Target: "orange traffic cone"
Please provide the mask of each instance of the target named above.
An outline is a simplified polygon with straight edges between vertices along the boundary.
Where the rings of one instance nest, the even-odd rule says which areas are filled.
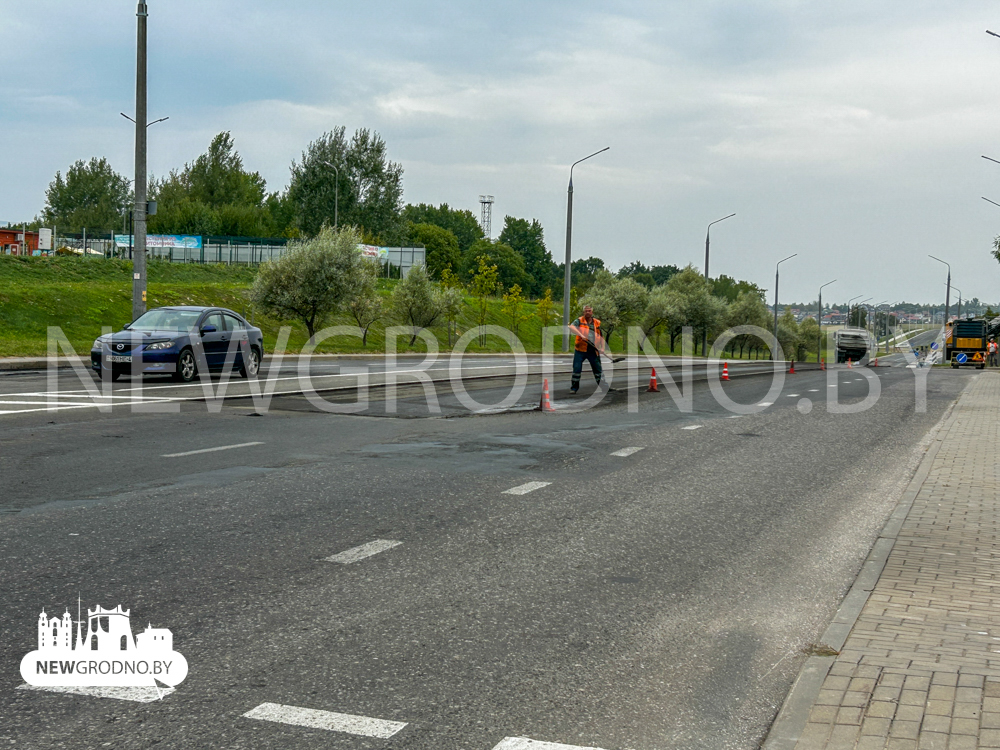
[[[873,367],[877,367],[878,365],[878,358],[876,357],[873,362],[872,365]]]
[[[789,372],[789,374],[795,374],[795,372],[794,361],[791,361]]]
[[[539,409],[544,412],[550,412],[555,410],[551,403],[548,381],[547,378],[543,380],[543,389],[542,391]]]
[[[852,361],[849,357],[848,362],[848,369],[852,369]]]
[[[826,370],[825,363],[825,359],[823,358],[821,358],[821,371],[825,371]]]
[[[722,381],[730,381],[728,370],[728,362],[724,362],[721,378]]]
[[[649,386],[647,389],[647,392],[658,392],[657,379],[655,368],[652,368]]]

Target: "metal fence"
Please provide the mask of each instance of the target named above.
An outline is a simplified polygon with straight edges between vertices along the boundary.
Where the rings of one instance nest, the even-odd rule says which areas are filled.
[[[181,263],[235,264],[252,266],[279,258],[286,250],[288,241],[283,238],[258,238],[218,236],[191,237],[188,246],[147,246],[147,257]],[[58,234],[53,245],[58,249],[67,248],[77,254],[89,257],[108,258],[112,257],[131,258],[130,237],[126,235],[107,235],[94,237],[87,234]],[[394,277],[405,276],[413,266],[426,264],[426,250],[422,247],[393,247],[389,248],[378,248],[378,259],[382,263],[385,275]]]

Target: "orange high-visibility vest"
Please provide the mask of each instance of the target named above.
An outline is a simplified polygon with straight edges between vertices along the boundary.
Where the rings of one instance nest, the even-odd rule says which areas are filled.
[[[602,341],[600,320],[595,317],[593,320],[595,330],[592,332],[589,325],[582,316],[575,321],[575,325],[584,335],[576,335],[575,348],[578,351],[586,352],[589,343],[599,350],[598,344]]]

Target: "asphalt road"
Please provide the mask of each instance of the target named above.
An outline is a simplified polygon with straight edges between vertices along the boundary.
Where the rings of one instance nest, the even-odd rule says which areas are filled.
[[[597,408],[580,410],[593,385],[570,397],[564,374],[554,386],[556,413],[516,410],[483,415],[456,408],[432,417],[421,392],[399,392],[397,416],[324,414],[296,393],[276,398],[264,417],[239,402],[221,404],[218,414],[187,401],[171,414],[84,410],[6,414],[0,436],[0,475],[5,485],[0,520],[0,664],[0,747],[216,748],[538,748],[505,737],[603,749],[756,748],[810,647],[826,627],[916,464],[920,443],[973,375],[971,371],[930,370],[925,414],[914,410],[915,370],[898,366],[791,374],[775,397],[766,399],[770,379],[750,376],[724,384],[725,394],[744,404],[774,401],[759,414],[737,416],[718,405],[706,383],[695,383],[692,413],[680,412],[669,394],[638,392],[635,412],[625,391],[611,392]],[[86,606],[130,607],[136,633],[148,622],[170,630],[191,671],[175,693],[150,703],[22,690],[16,664],[35,647],[38,612],[74,612],[78,593]],[[304,717],[298,708],[367,718],[351,730],[308,728],[266,719]],[[881,395],[874,407],[856,414],[830,414],[827,397],[855,405],[868,394],[865,373],[879,379]],[[348,565],[326,559],[378,539],[401,543]],[[501,401],[508,384],[485,380],[474,393],[483,403]],[[385,739],[368,735],[387,726],[397,731]]]

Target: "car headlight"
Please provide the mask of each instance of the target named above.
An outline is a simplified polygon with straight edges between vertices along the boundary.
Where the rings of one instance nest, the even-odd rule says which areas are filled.
[[[101,351],[103,343],[103,339],[99,338],[94,341],[92,347],[92,351]]]
[[[166,341],[164,342],[158,342],[147,345],[144,347],[146,351],[160,350],[172,348],[176,342],[172,341]]]

